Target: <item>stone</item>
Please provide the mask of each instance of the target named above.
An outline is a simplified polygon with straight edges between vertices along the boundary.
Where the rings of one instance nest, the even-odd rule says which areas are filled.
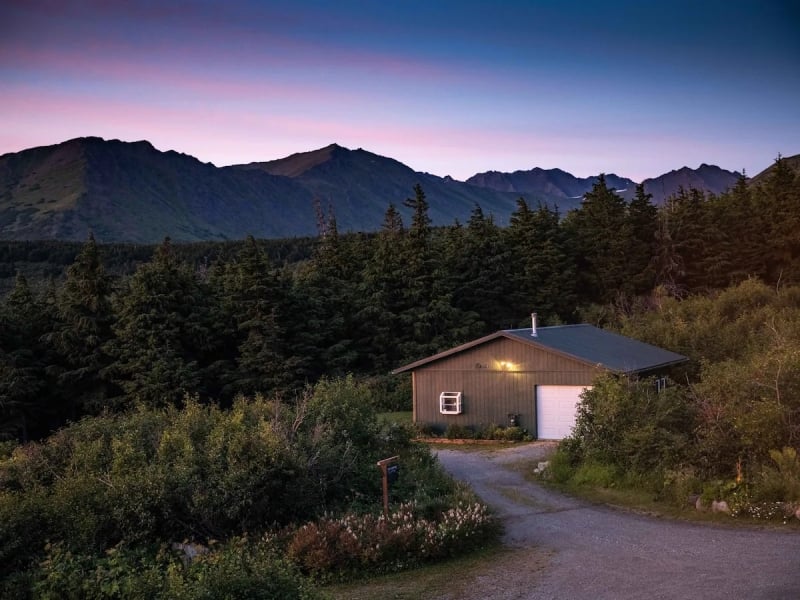
[[[695,507],[697,511],[705,511],[706,509],[703,504],[702,497],[698,496],[695,502]]]
[[[730,514],[731,512],[727,502],[724,500],[719,501],[713,500],[711,507],[712,513],[716,513],[720,512]]]
[[[193,543],[176,543],[171,544],[171,549],[181,551],[183,554],[183,561],[186,565],[191,564],[197,557],[209,552],[209,549],[201,544]]]

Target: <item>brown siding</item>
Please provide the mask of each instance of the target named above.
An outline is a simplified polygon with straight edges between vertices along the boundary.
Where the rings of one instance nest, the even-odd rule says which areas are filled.
[[[600,371],[596,368],[549,351],[501,338],[416,369],[413,374],[414,422],[428,424],[443,428],[452,423],[479,427],[491,424],[507,425],[509,413],[518,414],[521,426],[532,432],[536,432],[535,413],[535,385],[590,385]],[[461,415],[442,415],[439,411],[439,395],[444,391],[462,391],[462,410]]]

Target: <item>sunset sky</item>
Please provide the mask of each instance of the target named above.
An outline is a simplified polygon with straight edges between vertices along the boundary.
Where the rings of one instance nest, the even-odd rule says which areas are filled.
[[[464,179],[479,171],[559,167],[581,177],[612,172],[638,180],[704,162],[754,175],[771,164],[776,156],[800,154],[800,5],[796,0],[710,1],[511,1],[433,0],[141,1],[6,0],[0,3],[0,154],[91,135],[132,141],[147,139],[161,150],[176,150],[220,166],[276,158],[337,143],[394,158],[417,170]]]

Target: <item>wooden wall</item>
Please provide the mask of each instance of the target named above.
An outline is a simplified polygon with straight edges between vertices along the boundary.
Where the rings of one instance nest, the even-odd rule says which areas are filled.
[[[535,411],[535,385],[590,385],[601,370],[562,355],[505,338],[499,338],[416,369],[413,374],[414,416],[415,423],[432,425],[442,429],[453,423],[467,426],[508,425],[508,413],[519,414],[519,425],[531,432],[536,432]],[[462,413],[458,415],[442,415],[439,410],[439,395],[444,391],[462,392]]]

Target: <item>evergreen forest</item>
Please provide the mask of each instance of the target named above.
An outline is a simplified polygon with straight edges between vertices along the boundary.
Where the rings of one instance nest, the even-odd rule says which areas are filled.
[[[322,378],[352,375],[368,380],[388,410],[408,407],[408,382],[388,376],[391,369],[499,329],[526,325],[533,310],[548,324],[584,321],[617,328],[621,317],[652,307],[656,297],[678,299],[712,294],[750,278],[775,288],[800,284],[800,179],[779,157],[768,178],[753,187],[742,177],[733,189],[717,197],[686,189],[656,208],[640,186],[633,200],[626,202],[600,179],[578,208],[562,215],[551,205],[530,206],[521,198],[507,228],[498,226],[477,205],[467,223],[431,228],[425,192],[418,184],[405,202],[413,217],[404,224],[395,205],[388,206],[381,230],[374,234],[338,234],[334,215],[320,220],[318,238],[179,245],[166,240],[158,247],[123,245],[100,246],[91,238],[82,246],[56,242],[19,242],[0,245],[0,270],[34,266],[34,270],[18,269],[0,307],[0,434],[9,439],[38,440],[72,420],[142,404],[153,408],[180,404],[186,396],[228,407],[237,395],[260,393],[290,400]]]

